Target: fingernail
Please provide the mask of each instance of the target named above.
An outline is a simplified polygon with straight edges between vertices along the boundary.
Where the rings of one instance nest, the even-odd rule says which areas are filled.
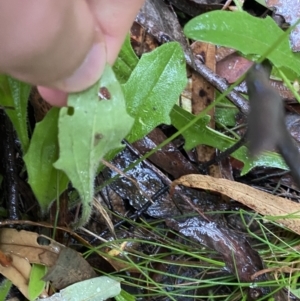
[[[94,84],[100,77],[104,69],[106,62],[106,51],[104,43],[98,43],[93,45],[91,49],[81,65],[70,77],[61,81],[54,83],[55,88],[63,91],[70,92],[78,92],[83,90]]]

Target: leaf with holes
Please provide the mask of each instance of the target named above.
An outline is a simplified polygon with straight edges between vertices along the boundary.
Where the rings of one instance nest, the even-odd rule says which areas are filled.
[[[82,200],[82,217],[75,226],[79,226],[87,222],[91,212],[91,204],[93,197],[94,187],[94,178],[101,159],[110,151],[121,146],[121,140],[127,135],[131,128],[134,120],[127,114],[126,109],[125,102],[121,88],[111,68],[107,65],[101,79],[91,87],[83,92],[70,94],[68,101],[68,107],[61,109],[59,120],[59,141],[60,153],[58,161],[54,163],[55,168],[62,170],[65,172],[78,192]]]
[[[36,294],[37,292],[34,282],[40,279],[41,275],[36,275],[35,270],[31,276],[32,267],[31,264],[39,264],[48,267],[48,272],[43,278],[44,281],[51,281],[53,288],[61,289],[73,283],[95,277],[96,273],[86,260],[77,252],[60,244],[48,237],[29,231],[1,228],[0,231],[0,251],[1,255],[0,274],[11,280],[13,284],[17,287],[28,300],[31,293]],[[42,281],[39,285],[41,290]],[[0,289],[0,297],[1,295],[1,287]],[[4,300],[2,297],[0,300]]]

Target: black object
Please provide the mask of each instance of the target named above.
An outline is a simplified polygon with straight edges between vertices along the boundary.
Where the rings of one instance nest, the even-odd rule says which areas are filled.
[[[151,198],[151,200],[150,200],[146,203],[138,210],[133,214],[126,219],[123,219],[114,225],[114,229],[116,229],[123,225],[127,223],[127,219],[131,220],[135,220],[139,218],[153,203],[156,200],[162,195],[168,191],[169,190],[169,186],[164,186],[164,187],[157,191]],[[108,230],[104,230],[99,236],[101,237],[108,233]],[[94,238],[91,242],[90,240],[90,244],[93,244],[97,238]]]

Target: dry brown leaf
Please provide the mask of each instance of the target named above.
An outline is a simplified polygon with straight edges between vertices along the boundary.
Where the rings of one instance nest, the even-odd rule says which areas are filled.
[[[36,121],[38,122],[42,120],[47,113],[51,108],[51,105],[46,102],[40,95],[37,88],[35,87],[33,87],[31,91],[31,92],[29,100],[33,108]]]
[[[280,197],[274,196],[265,192],[255,189],[247,185],[240,183],[231,181],[224,179],[195,174],[191,174],[189,175],[183,176],[177,180],[173,181],[171,188],[171,192],[175,187],[177,185],[182,185],[193,188],[197,188],[211,190],[225,195],[243,204],[261,214],[267,216],[277,217],[276,222],[280,223],[296,233],[300,235],[300,204]]]
[[[31,268],[31,267],[30,263],[26,259],[14,254],[11,254],[12,262],[11,266],[5,267],[4,267],[0,265],[0,272],[3,276],[12,281],[12,282],[20,291],[27,299],[29,299],[28,292],[28,286]]]
[[[44,281],[51,281],[53,286],[57,289],[61,289],[66,287],[77,282],[78,282],[98,276],[96,274],[87,261],[82,258],[79,253],[69,248],[63,248],[60,253],[58,258],[54,266],[50,267],[47,274],[43,278]]]
[[[274,272],[275,276],[275,279],[278,280],[278,276],[276,276],[280,273],[293,274],[295,272],[299,272],[300,270],[299,268],[294,268],[286,266],[285,267],[273,268],[267,268],[259,271],[251,276],[252,280],[253,280],[259,276],[265,274],[265,273],[269,273]]]
[[[103,219],[105,221],[106,225],[108,228],[111,234],[113,234],[115,238],[116,236],[114,226],[110,216],[109,215],[105,208],[97,198],[94,198],[93,203],[94,208],[98,211],[100,215]]]
[[[12,257],[8,254],[6,254],[0,251],[0,265],[4,267],[7,267],[11,265],[12,261]]]
[[[27,220],[3,220],[5,221],[0,221],[0,226],[2,227],[14,225],[23,225],[21,226],[27,225],[40,227],[53,229],[53,224],[42,222],[35,222]],[[67,227],[57,226],[56,229],[68,233],[76,240],[85,246],[89,248],[90,247],[92,247],[88,242],[79,235],[68,228]]]
[[[195,72],[192,72],[192,113],[196,115],[200,113],[208,106],[212,103],[215,98],[215,90],[213,86],[206,80],[202,76]],[[196,41],[191,46],[192,51],[195,56],[201,56],[206,66],[215,72],[216,62],[215,56],[216,48],[214,45],[207,43]],[[203,145],[199,145],[197,148],[198,161],[205,162],[211,160],[215,154],[215,149],[211,147]],[[214,108],[207,113],[211,118],[208,126],[215,129],[215,125],[214,114],[215,110]],[[210,175],[220,177],[221,175],[215,167],[213,171],[216,171],[217,175],[212,174],[209,168]]]
[[[30,263],[36,263],[48,266],[53,266],[57,259],[60,251],[66,247],[49,238],[45,236],[32,232],[21,230],[23,231],[18,231],[14,229],[2,228],[4,229],[0,229],[0,250],[5,253],[14,254],[24,258],[27,258]],[[44,240],[43,241],[43,246],[40,241]]]
[[[240,56],[237,52],[234,52],[229,55],[225,57],[217,63],[216,70],[216,74],[224,78],[231,84],[233,83],[244,74],[250,68],[253,63],[253,62],[247,59]]]
[[[35,263],[44,265],[51,268],[45,277],[47,280],[52,281],[53,286],[60,289],[73,283],[88,279],[96,276],[95,272],[87,262],[75,251],[62,245],[47,237],[36,233],[22,230],[18,231],[14,229],[2,228],[0,231],[0,250],[6,258],[6,267],[0,264],[0,273],[13,282],[16,285],[26,298],[28,294],[28,284],[31,267],[31,263]]]

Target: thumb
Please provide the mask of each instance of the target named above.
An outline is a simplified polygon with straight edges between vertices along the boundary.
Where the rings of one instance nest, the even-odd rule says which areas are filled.
[[[8,74],[25,82],[71,92],[79,91],[90,85],[98,79],[106,63],[106,55],[104,38],[86,1],[59,1],[45,0],[41,1],[27,0],[25,5],[23,0],[0,0],[0,72]]]

